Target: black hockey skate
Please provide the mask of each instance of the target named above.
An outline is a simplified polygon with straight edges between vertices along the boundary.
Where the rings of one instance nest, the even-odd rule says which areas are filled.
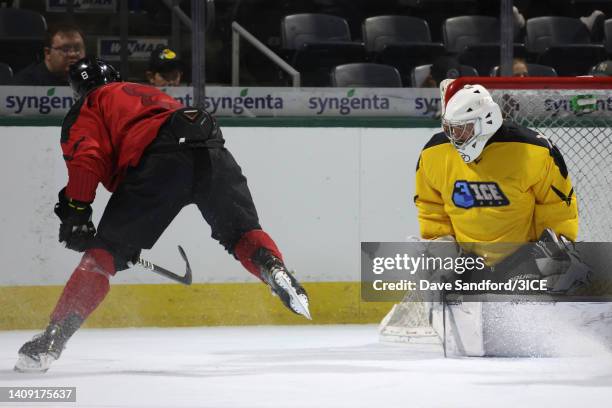
[[[302,315],[311,321],[309,306],[309,302],[307,293],[293,275],[286,267],[282,261],[273,255],[267,249],[259,248],[253,257],[254,263],[259,266],[262,278],[270,287],[273,293],[279,297],[285,306],[295,313]]]
[[[43,333],[37,335],[31,340],[25,343],[19,350],[19,358],[13,370],[20,372],[46,372],[52,363],[59,358],[68,340],[80,326],[83,320],[76,316],[72,316],[58,324],[50,323]]]

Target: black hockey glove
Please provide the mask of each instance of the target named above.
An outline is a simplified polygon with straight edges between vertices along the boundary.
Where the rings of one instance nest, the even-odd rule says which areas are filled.
[[[563,236],[558,237],[553,230],[546,228],[533,249],[534,258],[541,275],[547,279],[549,284],[549,292],[565,294],[572,294],[578,289],[589,285],[591,280],[591,268],[581,258],[574,244]]]
[[[61,221],[59,232],[59,242],[64,243],[67,248],[80,252],[85,251],[95,234],[96,230],[94,225],[91,220],[92,218],[92,209],[89,203],[77,201],[66,197],[64,188],[58,193],[58,202],[55,206],[54,211]]]

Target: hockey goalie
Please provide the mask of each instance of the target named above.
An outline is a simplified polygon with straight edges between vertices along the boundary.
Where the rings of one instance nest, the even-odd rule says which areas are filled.
[[[589,284],[591,270],[581,257],[574,243],[578,235],[578,202],[563,156],[551,141],[534,131],[503,118],[500,108],[485,87],[478,85],[466,85],[453,94],[442,109],[442,132],[435,134],[422,150],[417,164],[414,202],[417,208],[421,242],[433,253],[441,241],[456,249],[456,255],[482,256],[486,263],[486,273],[498,280],[531,279],[545,282],[548,293],[559,295],[573,293]],[[465,302],[441,295],[435,300],[419,301],[415,292],[409,292],[402,303],[396,304],[381,323],[380,332],[382,340],[410,342],[441,342],[448,354],[470,356],[530,356],[547,355],[551,347],[542,347],[543,339],[551,339],[551,332],[560,329],[550,325],[552,315],[581,315],[573,312],[579,304],[550,302],[533,304],[510,302]],[[458,275],[452,272],[441,278],[448,281],[456,280]],[[441,87],[443,94],[451,80],[446,80]],[[515,338],[520,330],[521,342]]]

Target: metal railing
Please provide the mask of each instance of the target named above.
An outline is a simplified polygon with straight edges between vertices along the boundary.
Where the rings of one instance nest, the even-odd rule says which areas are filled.
[[[239,24],[234,21],[231,26],[232,30],[232,86],[239,86],[240,47],[240,38],[242,37],[292,77],[292,87],[300,87],[300,73],[269,48],[250,33]]]
[[[206,31],[213,28],[216,16],[214,0],[191,0],[191,18],[184,13],[180,7],[178,0],[162,0],[162,3],[166,5],[172,12],[172,42],[174,47],[178,47],[180,34],[179,23],[184,24],[192,33],[192,83],[194,95],[194,106],[200,107],[204,107],[204,102],[206,86],[205,63]],[[124,3],[128,0],[122,0]]]

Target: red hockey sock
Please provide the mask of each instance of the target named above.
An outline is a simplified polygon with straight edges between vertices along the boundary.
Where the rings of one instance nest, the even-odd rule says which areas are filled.
[[[275,256],[282,260],[283,257],[275,243],[269,235],[262,230],[251,230],[243,235],[234,248],[234,253],[237,258],[247,270],[260,279],[261,279],[259,268],[254,263],[251,259],[257,249],[262,247],[267,249]]]
[[[58,322],[63,320],[68,316],[75,314],[85,320],[104,299],[110,288],[109,281],[109,277],[115,274],[115,270],[113,257],[108,251],[101,249],[91,249],[86,251],[80,263],[75,270],[68,281],[56,306],[51,316],[51,322]]]

